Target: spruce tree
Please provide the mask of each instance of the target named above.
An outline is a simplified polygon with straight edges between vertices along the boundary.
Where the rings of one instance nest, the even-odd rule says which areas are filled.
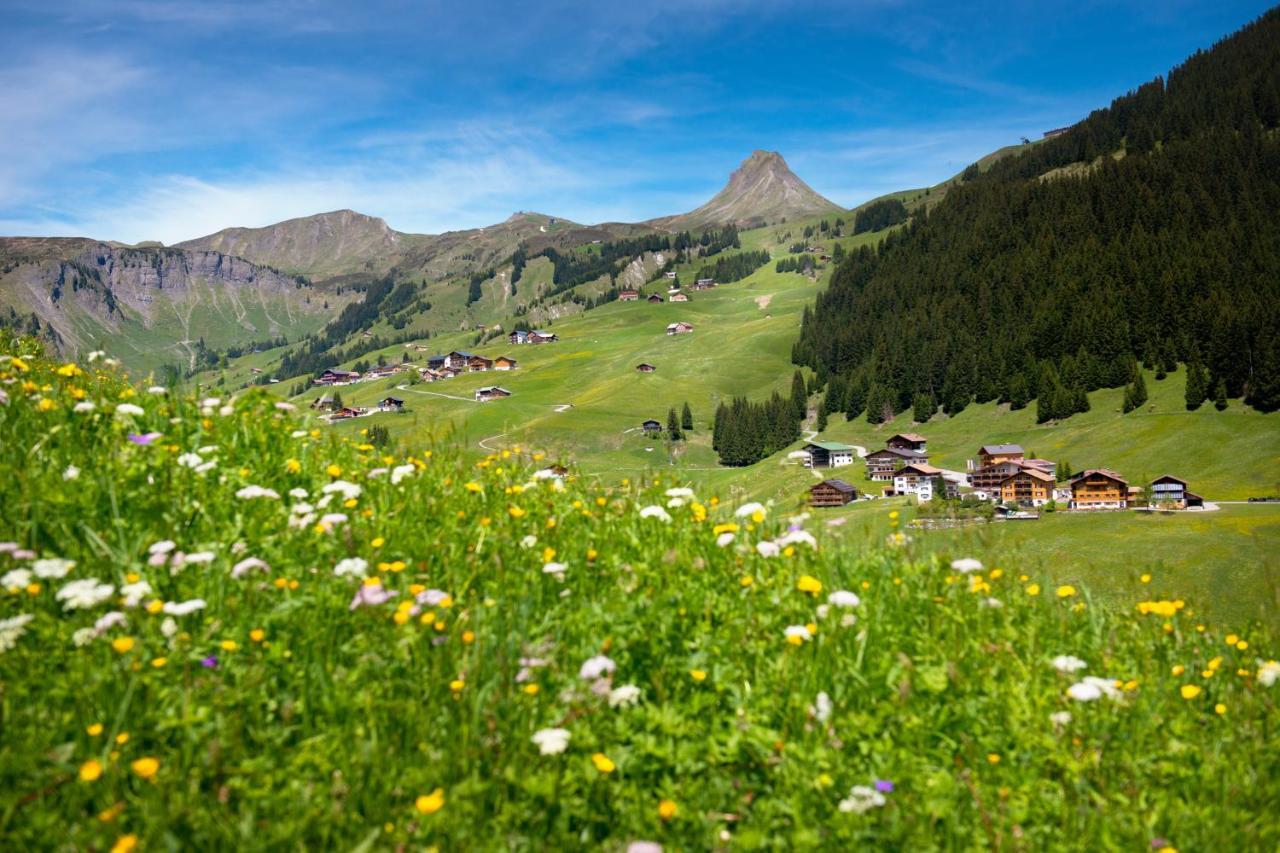
[[[1198,356],[1193,354],[1192,358],[1187,364],[1186,374],[1185,403],[1187,410],[1192,411],[1197,410],[1203,403],[1208,392],[1206,375],[1204,369],[1200,363]]]
[[[804,379],[801,371],[796,370],[793,375],[791,398],[792,405],[795,409],[798,418],[802,420],[807,416],[807,391]]]
[[[913,402],[913,417],[916,422],[921,423],[927,422],[932,416],[935,409],[935,405],[932,397],[925,393],[917,393]]]
[[[1225,410],[1228,404],[1226,381],[1220,378],[1214,385],[1213,400],[1215,408],[1219,411]]]
[[[686,400],[683,406],[681,418],[681,427],[683,431],[692,431],[694,426],[693,421],[693,416],[689,405]]]
[[[1025,408],[1029,401],[1030,397],[1027,380],[1025,376],[1021,373],[1016,373],[1010,381],[1009,388],[1009,400],[1011,410],[1019,410]]]
[[[1142,370],[1137,368],[1132,385],[1134,408],[1139,408],[1147,402],[1148,398],[1148,391],[1145,382]]]
[[[669,437],[672,441],[677,441],[681,439],[680,425],[674,407],[669,410],[667,421],[667,429]]]

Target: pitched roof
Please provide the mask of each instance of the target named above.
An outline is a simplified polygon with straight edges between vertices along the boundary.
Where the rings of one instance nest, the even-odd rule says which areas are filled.
[[[1188,484],[1186,480],[1170,475],[1164,475],[1152,481],[1153,484],[1163,482],[1175,482],[1181,485],[1185,488]]]
[[[980,448],[980,453],[990,455],[1017,454],[1021,454],[1024,452],[1022,446],[1015,444],[997,444],[993,445],[985,445]]]
[[[855,487],[840,479],[829,479],[810,487],[811,491],[823,486],[828,486],[834,488],[843,493],[848,494],[856,493]]]
[[[1123,484],[1127,485],[1127,480],[1118,473],[1109,469],[1101,468],[1096,469],[1087,469],[1070,478],[1069,483],[1073,484],[1092,475],[1101,475]]]
[[[911,449],[889,448],[887,447],[868,454],[868,456],[878,456],[883,454],[887,454],[906,459],[927,459],[929,454]]]
[[[1047,482],[1054,482],[1054,477],[1048,473],[1036,467],[1024,467],[1001,480],[1001,484],[1024,474],[1039,480]]]
[[[912,442],[926,442],[927,440],[924,436],[914,433],[901,433],[890,437],[890,439],[899,438]]]
[[[929,476],[943,474],[942,469],[923,463],[913,463],[905,466],[894,473],[895,477],[899,476],[908,471]]]
[[[805,446],[816,447],[829,451],[851,451],[854,449],[851,445],[835,442],[824,442],[812,441]]]

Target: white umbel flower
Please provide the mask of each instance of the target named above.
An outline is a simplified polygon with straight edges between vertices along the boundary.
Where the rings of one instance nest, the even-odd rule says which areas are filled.
[[[342,560],[337,563],[334,569],[335,576],[342,577],[350,576],[361,578],[365,577],[367,573],[368,563],[366,560],[358,557],[350,557]]]
[[[670,515],[663,507],[656,505],[650,505],[641,509],[639,514],[641,518],[655,518],[668,523],[672,520]]]
[[[35,617],[31,614],[20,614],[16,616],[0,620],[0,653],[6,652],[14,648],[17,642],[26,632],[26,627]]]
[[[839,810],[845,813],[862,814],[874,808],[882,807],[886,801],[885,797],[879,792],[868,786],[853,786],[850,791],[850,795],[839,803]]]
[[[538,746],[541,755],[555,755],[563,753],[567,748],[571,736],[568,730],[561,728],[547,728],[535,732],[531,739],[534,744]]]
[[[56,599],[64,602],[64,610],[88,609],[97,606],[110,598],[115,589],[113,585],[104,583],[94,578],[88,578],[70,582],[62,587],[56,594]]]
[[[1051,664],[1058,672],[1069,674],[1087,668],[1086,662],[1072,655],[1059,655],[1052,659]]]

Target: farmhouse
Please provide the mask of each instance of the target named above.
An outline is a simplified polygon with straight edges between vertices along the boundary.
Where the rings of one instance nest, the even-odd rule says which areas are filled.
[[[714,287],[717,283],[711,278],[700,278],[695,281],[695,288],[704,289]]]
[[[659,421],[652,419],[648,419],[642,422],[642,430],[647,434],[661,433],[662,429],[662,425]]]
[[[431,369],[439,369],[445,367],[446,356],[442,355],[434,355],[427,358],[427,367]]]
[[[663,297],[660,294],[654,293],[647,297],[646,301],[651,304],[662,304],[664,301]]]
[[[1056,486],[1056,482],[1053,476],[1036,468],[1027,467],[1021,469],[1007,477],[1000,483],[999,498],[1003,503],[1030,506],[1040,506],[1053,500]]]
[[[672,323],[666,327],[666,335],[676,335],[690,333],[695,329],[692,325],[683,321]]]
[[[493,360],[493,369],[507,371],[514,370],[519,366],[515,359],[505,356],[500,356]]]
[[[1151,483],[1150,491],[1148,497],[1149,504],[1154,507],[1171,505],[1183,509],[1194,507],[1204,507],[1204,498],[1189,491],[1187,482],[1170,475],[1165,475],[1158,478]]]
[[[1070,508],[1082,510],[1111,509],[1123,509],[1128,507],[1129,489],[1127,481],[1118,473],[1105,469],[1088,469],[1071,478],[1069,484],[1071,491]]]
[[[664,278],[673,280],[677,278],[677,273],[674,271],[668,271],[664,273]]]
[[[828,479],[809,488],[809,502],[811,507],[826,507],[843,506],[857,498],[857,491],[853,486],[840,479]]]
[[[680,291],[670,294],[669,299],[671,303],[684,302],[689,302],[689,296],[686,294]]]
[[[913,433],[897,434],[889,438],[886,442],[886,447],[891,449],[910,450],[925,453],[927,449],[927,440],[923,436]]]
[[[990,495],[997,495],[1004,479],[1022,468],[1025,453],[1022,448],[1015,444],[983,445],[979,450],[977,460],[968,460],[969,484],[976,490],[982,491]]]
[[[929,502],[937,492],[947,495],[947,484],[942,475],[941,469],[922,463],[908,464],[893,473],[893,494],[898,495],[915,495],[918,502]]]
[[[335,398],[331,395],[326,394],[318,398],[311,404],[311,408],[322,411],[330,411],[336,408]]]
[[[393,375],[399,373],[402,369],[401,365],[376,365],[368,370],[365,375],[364,379],[375,379]]]
[[[636,301],[639,297],[639,291],[632,289],[625,289],[618,292],[618,301],[626,302],[627,301]]]
[[[484,402],[511,396],[511,392],[497,386],[481,387],[475,391],[475,399],[480,402]]]
[[[380,401],[378,405],[379,410],[385,412],[398,412],[403,411],[404,404],[404,400],[392,396],[388,396]]]
[[[476,356],[472,353],[464,351],[452,351],[444,357],[443,367],[466,369],[469,361]]]
[[[641,363],[635,367],[637,372],[644,373],[651,373],[656,371],[656,367],[654,365],[647,363]]]
[[[558,342],[558,336],[550,332],[539,330],[532,330],[528,334],[526,343],[535,344]]]
[[[362,416],[366,414],[367,410],[361,407],[343,407],[329,416],[331,421],[336,420],[348,419]]]
[[[473,372],[485,371],[492,368],[494,363],[492,359],[477,355],[473,355],[466,361],[466,370]]]
[[[928,453],[909,449],[886,448],[869,454],[865,457],[867,477],[875,481],[892,481],[894,471],[906,464],[928,464]]]
[[[852,446],[834,442],[810,442],[803,449],[806,454],[805,467],[814,468],[830,468],[841,467],[852,464],[856,452]]]
[[[324,385],[345,385],[358,381],[360,377],[359,372],[351,372],[333,369],[326,369],[317,378],[313,380],[313,384]]]

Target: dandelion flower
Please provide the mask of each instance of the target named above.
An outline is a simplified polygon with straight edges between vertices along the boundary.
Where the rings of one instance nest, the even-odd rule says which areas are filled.
[[[135,644],[135,640],[131,637],[119,637],[111,642],[112,647],[117,653],[124,654],[132,650]]]
[[[697,682],[702,682],[706,680],[707,674],[704,670],[694,669],[690,671],[690,675],[693,680]]]
[[[678,807],[676,803],[669,799],[664,799],[660,801],[658,808],[658,816],[664,821],[668,821],[675,817],[678,811]]]
[[[445,801],[444,792],[442,788],[437,788],[429,794],[420,796],[415,800],[415,809],[420,813],[426,815],[434,814],[444,807]]]
[[[1202,690],[1200,686],[1192,684],[1185,684],[1180,687],[1180,694],[1183,699],[1190,700],[1195,698],[1201,694]]]
[[[821,592],[822,588],[822,583],[818,579],[808,575],[802,575],[797,581],[796,587],[798,591],[815,595]]]
[[[1062,598],[1067,598],[1076,595],[1076,590],[1074,586],[1070,585],[1062,585],[1057,588],[1056,593],[1057,597]]]
[[[149,780],[153,779],[159,770],[160,764],[156,758],[152,757],[143,757],[132,762],[130,766],[134,773],[144,780]]]
[[[91,782],[95,781],[101,777],[103,770],[101,763],[95,759],[90,759],[82,764],[78,774],[81,781],[86,782]]]
[[[535,732],[531,739],[534,744],[538,746],[541,755],[555,755],[563,753],[567,748],[571,736],[568,730],[561,728],[547,728]]]
[[[596,752],[591,757],[592,762],[598,772],[606,775],[613,772],[616,768],[616,764],[603,753]]]

